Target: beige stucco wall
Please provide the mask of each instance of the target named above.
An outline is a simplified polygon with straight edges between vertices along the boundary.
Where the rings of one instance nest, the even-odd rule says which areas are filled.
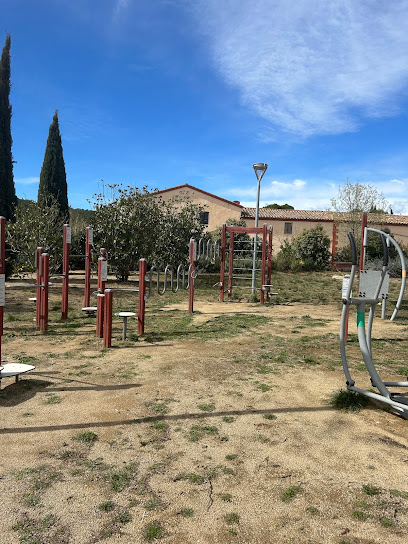
[[[222,225],[228,218],[240,219],[241,213],[241,207],[213,197],[190,188],[180,188],[168,191],[158,194],[165,202],[172,200],[180,202],[180,206],[187,200],[194,204],[202,206],[205,210],[209,212],[209,223],[205,230],[211,231]]]
[[[289,242],[291,241],[305,230],[310,230],[318,225],[322,226],[324,231],[328,237],[332,240],[333,228],[333,222],[322,222],[316,221],[282,220],[260,219],[259,222],[259,226],[261,226],[265,223],[269,226],[273,226],[273,254],[275,255],[280,251],[280,247],[286,238]],[[292,223],[292,234],[284,234],[285,223]],[[255,219],[245,219],[247,226],[251,227],[255,226]]]

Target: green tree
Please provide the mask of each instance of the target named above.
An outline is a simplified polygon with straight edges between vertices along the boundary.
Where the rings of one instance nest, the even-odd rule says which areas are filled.
[[[330,248],[331,241],[324,231],[322,225],[318,225],[310,230],[305,230],[299,235],[293,239],[291,243],[285,239],[276,258],[277,269],[281,271],[291,270],[295,272],[302,270],[312,271],[310,270],[320,271],[328,269],[330,264],[331,256],[329,248]]]
[[[21,274],[34,271],[34,264],[35,252],[37,247],[43,247],[50,256],[50,270],[57,273],[62,263],[62,233],[60,212],[58,203],[50,197],[45,207],[40,207],[35,201],[19,199],[15,214],[15,221],[8,223],[7,234],[7,244],[10,249],[7,258],[14,267],[14,273]]]
[[[272,204],[271,204],[264,206],[264,208],[269,209],[282,209],[293,210],[296,209],[292,206],[286,203],[282,205],[276,204],[278,203],[274,203]]]
[[[17,201],[13,177],[12,139],[11,132],[11,122],[12,110],[9,99],[10,95],[10,58],[11,36],[7,35],[5,43],[0,60],[0,214],[9,220],[14,218],[14,212]]]
[[[69,212],[67,190],[67,184],[65,167],[61,137],[58,118],[58,110],[56,110],[51,124],[49,128],[49,133],[41,172],[38,193],[38,204],[42,207],[47,206],[49,202],[49,197],[53,197],[58,204],[63,221],[69,221]]]
[[[156,265],[162,267],[167,264],[175,266],[187,262],[190,237],[200,237],[204,227],[200,224],[200,215],[202,208],[187,202],[181,207],[172,205],[163,201],[145,187],[141,189],[130,187],[123,189],[118,186],[107,186],[111,191],[109,198],[102,195],[94,195],[95,218],[94,223],[94,234],[96,247],[105,247],[108,252],[108,262],[119,280],[126,281],[132,271],[138,269],[138,262],[140,258],[145,258],[149,265]]]

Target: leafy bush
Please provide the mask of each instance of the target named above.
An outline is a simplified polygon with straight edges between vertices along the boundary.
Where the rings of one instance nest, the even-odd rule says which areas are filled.
[[[276,258],[276,268],[280,271],[289,271],[296,272],[301,270],[312,271],[320,271],[328,269],[330,264],[331,256],[329,249],[331,243],[330,239],[325,233],[321,224],[309,230],[305,230],[290,242],[285,239]]]

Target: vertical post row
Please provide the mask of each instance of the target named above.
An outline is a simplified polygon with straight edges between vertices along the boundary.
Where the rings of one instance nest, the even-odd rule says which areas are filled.
[[[62,307],[61,316],[62,320],[67,319],[68,315],[68,302],[69,280],[69,258],[71,239],[71,229],[68,224],[64,224],[63,229],[63,253],[62,276]]]
[[[261,264],[261,282],[260,299],[260,303],[263,305],[265,302],[265,282],[266,276],[267,244],[267,224],[263,224],[262,231],[262,255]]]
[[[146,281],[147,263],[146,259],[139,259],[139,289],[138,312],[138,335],[140,336],[144,334],[145,322],[145,301]]]
[[[229,261],[228,282],[228,298],[232,298],[233,276],[233,269],[234,247],[234,232],[230,230],[229,254]]]
[[[272,272],[272,265],[273,243],[273,227],[272,225],[269,229],[268,236],[268,262],[267,281],[268,287],[266,293],[267,291],[267,302],[271,301],[270,300],[271,283],[272,279],[271,280]]]
[[[84,303],[84,307],[90,307],[90,297],[91,291],[90,287],[91,271],[92,256],[93,236],[93,231],[92,227],[87,227],[86,230],[85,256],[85,282]]]
[[[190,239],[189,254],[189,313],[193,313],[194,297],[194,286],[195,278],[194,280],[195,272],[195,250],[196,248],[194,239]]]
[[[41,282],[42,288],[41,288],[40,311],[40,330],[44,332],[48,330],[48,303],[49,281],[49,253],[41,253]]]
[[[224,302],[224,291],[225,269],[225,262],[226,240],[226,224],[223,224],[222,227],[221,251],[220,266],[220,302]]]
[[[105,286],[107,279],[107,267],[106,252],[104,248],[101,248],[100,251],[101,255],[98,260],[98,278],[97,311],[96,334],[97,337],[102,338],[103,336],[104,309],[104,298]]]
[[[112,344],[112,322],[113,300],[113,291],[110,289],[106,289],[104,295],[104,317],[103,338],[103,342],[104,348],[110,348]]]
[[[42,290],[41,286],[42,274],[42,263],[41,256],[45,250],[41,247],[37,247],[35,255],[36,275],[36,328],[40,328],[41,303],[42,297]]]
[[[1,362],[1,343],[3,332],[4,311],[5,301],[5,237],[6,219],[2,216],[0,219],[0,364]],[[1,384],[1,377],[0,382]]]

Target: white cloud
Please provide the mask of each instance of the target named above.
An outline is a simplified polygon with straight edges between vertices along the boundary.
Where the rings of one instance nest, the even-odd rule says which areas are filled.
[[[404,0],[360,2],[353,0],[299,0],[295,3],[284,0],[243,0],[239,2],[232,0],[195,0],[191,5],[199,29],[206,39],[214,63],[225,81],[238,90],[244,104],[273,126],[297,135],[332,134],[358,130],[361,117],[381,117],[398,114],[398,102],[408,83],[408,33],[405,23],[408,19],[408,2]]]
[[[125,11],[128,7],[130,3],[130,0],[115,0],[115,2],[113,12],[113,22],[117,22],[122,15],[123,11]]]
[[[37,177],[39,176],[35,177],[15,178],[14,180],[15,184],[24,185],[30,185],[34,184],[39,183],[39,177]]]

